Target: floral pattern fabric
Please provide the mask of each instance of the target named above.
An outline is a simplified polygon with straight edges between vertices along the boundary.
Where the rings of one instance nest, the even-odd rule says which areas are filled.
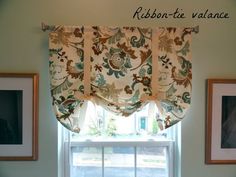
[[[160,115],[158,119],[160,127],[166,128],[174,124],[183,118],[190,105],[191,100],[192,74],[192,68],[190,47],[191,43],[191,28],[155,28],[158,32],[158,38],[155,40],[158,44],[157,68],[152,68],[152,44],[152,40],[153,28],[125,27],[105,27],[95,26],[91,27],[77,26],[55,26],[49,36],[49,50],[50,56],[49,63],[51,86],[52,103],[58,120],[67,128],[75,132],[79,132],[81,128],[79,124],[81,117],[78,115],[85,101],[81,96],[84,92],[85,85],[84,80],[85,75],[89,72],[90,80],[90,100],[97,104],[101,105],[106,109],[122,116],[128,116],[145,106],[150,101],[147,99],[142,99],[152,96],[153,89],[151,85],[153,70],[157,70],[157,91],[159,94],[154,98],[160,111]],[[84,57],[85,53],[84,44],[87,39],[85,37],[86,29],[89,29],[91,33],[91,49],[89,50],[90,58],[90,70],[84,70]]]

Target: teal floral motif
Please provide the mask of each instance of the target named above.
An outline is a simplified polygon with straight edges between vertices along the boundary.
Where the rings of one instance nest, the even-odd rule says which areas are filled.
[[[179,56],[178,59],[181,68],[177,71],[176,72],[176,67],[175,65],[172,69],[172,74],[171,76],[173,80],[174,81],[179,85],[183,85],[186,89],[189,85],[191,86],[192,75],[191,68],[192,70],[192,66],[190,62],[183,57],[181,56]]]
[[[167,96],[170,97],[173,95],[174,95],[174,93],[178,90],[174,87],[173,83],[169,88],[166,93]]]
[[[162,103],[162,108],[167,112],[165,113],[169,113],[174,114],[178,119],[179,117],[175,115],[178,115],[178,113],[182,114],[183,112],[183,107],[179,105],[178,104],[176,98],[173,100],[164,100]]]
[[[140,35],[138,40],[138,37],[136,36],[132,36],[131,38],[131,42],[130,42],[133,47],[135,47],[139,48],[145,45],[145,38],[150,39],[149,37],[145,36],[145,33],[148,33],[149,31],[150,30],[146,29],[137,28],[137,29]]]
[[[139,90],[136,90],[136,92],[134,94],[131,98],[126,100],[126,102],[130,102],[133,103],[138,102],[140,97],[140,93]]]
[[[83,70],[84,66],[85,65],[81,62],[77,63],[75,65],[78,70]]]
[[[185,103],[190,104],[191,100],[191,96],[189,92],[184,92],[182,96],[182,98],[184,102]]]
[[[115,43],[120,41],[121,39],[122,38],[126,35],[120,31],[122,30],[118,29],[117,33],[114,33],[116,34],[108,38],[108,43],[111,44],[115,44]]]
[[[187,60],[183,57],[179,56],[178,59],[181,65],[181,69],[183,70],[180,70],[180,72],[183,76],[187,76],[189,72],[190,72],[192,68],[192,64]]]
[[[141,77],[145,77],[146,71],[146,69],[145,68],[141,68],[139,72],[139,74]]]
[[[139,48],[141,45],[142,47],[145,42],[145,37],[144,39],[143,35],[141,35],[139,40],[136,36],[132,36],[131,39],[131,43],[133,47],[135,47]]]
[[[83,70],[84,66],[82,62],[77,63],[73,63],[72,59],[71,61],[70,59],[67,63],[67,68],[66,70],[68,75],[75,79],[78,78],[81,80],[83,79],[83,73],[84,75]]]
[[[57,54],[64,49],[60,48],[58,49],[49,49],[49,56],[51,57],[55,54]]]
[[[51,85],[51,91],[54,95],[59,94],[68,89],[73,85],[68,79],[67,77],[61,84],[57,85]]]
[[[120,76],[124,77],[127,72],[127,69],[132,68],[129,57],[127,55],[123,50],[118,48],[114,48],[112,47],[109,52],[110,53],[106,53],[106,57],[108,58],[103,58],[104,62],[103,66],[108,70],[107,74],[109,75],[113,75],[114,74],[116,78],[119,78]]]
[[[106,84],[106,80],[105,80],[103,75],[102,74],[98,74],[95,82],[96,82],[98,87],[101,87],[105,85]]]
[[[59,98],[58,99],[54,98],[54,102],[56,106],[57,104],[58,110],[59,111],[61,115],[58,115],[57,118],[60,119],[67,119],[73,112],[74,114],[74,110],[77,105],[81,103],[81,101],[76,99],[75,99],[73,95],[70,95],[66,98],[62,96]]]
[[[188,41],[187,41],[182,49],[177,51],[177,53],[181,53],[185,56],[190,52],[189,47],[190,45]]]

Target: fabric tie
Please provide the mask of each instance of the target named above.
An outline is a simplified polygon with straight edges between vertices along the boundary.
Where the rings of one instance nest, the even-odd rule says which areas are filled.
[[[159,32],[158,28],[153,28],[152,31],[152,73],[151,84],[152,94],[151,96],[143,95],[141,98],[142,101],[153,101],[167,98],[165,92],[162,92],[158,91],[158,85],[159,87],[158,80],[158,70],[159,72],[158,65],[158,53],[159,49],[158,46]]]
[[[91,92],[91,88],[90,83],[91,83],[90,70],[90,63],[91,63],[90,59],[91,55],[92,39],[92,32],[90,28],[89,27],[85,27],[84,30],[84,96],[83,94],[82,99],[87,100],[91,99],[90,92]]]

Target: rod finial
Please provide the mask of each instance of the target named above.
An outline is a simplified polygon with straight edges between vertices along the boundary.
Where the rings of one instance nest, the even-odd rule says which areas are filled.
[[[44,32],[48,30],[49,29],[49,25],[46,25],[43,21],[41,24],[41,28],[43,32],[44,30]]]
[[[194,27],[193,27],[192,31],[197,34],[198,32],[199,34],[199,25],[198,25]]]

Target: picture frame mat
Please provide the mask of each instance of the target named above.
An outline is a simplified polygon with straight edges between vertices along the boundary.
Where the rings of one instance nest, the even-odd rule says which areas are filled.
[[[0,76],[0,81],[1,85],[0,86],[0,90],[22,90],[23,92],[23,97],[22,102],[23,100],[22,121],[23,122],[22,129],[22,137],[23,143],[19,145],[0,145],[1,147],[0,156],[20,156],[27,156],[32,155],[32,149],[33,141],[32,143],[33,138],[33,134],[32,123],[33,125],[32,119],[33,111],[32,113],[33,108],[32,99],[33,95],[32,78],[20,78],[20,82],[19,83],[19,78],[1,78]]]
[[[212,133],[211,131],[212,138],[211,147],[214,147],[211,152],[211,156],[212,160],[219,160],[217,159],[226,160],[235,160],[236,158],[236,147],[235,149],[225,148],[221,148],[221,137],[222,131],[221,127],[222,123],[222,105],[221,107],[222,101],[222,96],[235,96],[236,94],[236,84],[232,84],[228,83],[227,84],[221,83],[214,83],[213,86],[212,99],[212,103],[214,103],[214,107],[212,104],[212,119],[214,119],[214,121],[212,121]]]

